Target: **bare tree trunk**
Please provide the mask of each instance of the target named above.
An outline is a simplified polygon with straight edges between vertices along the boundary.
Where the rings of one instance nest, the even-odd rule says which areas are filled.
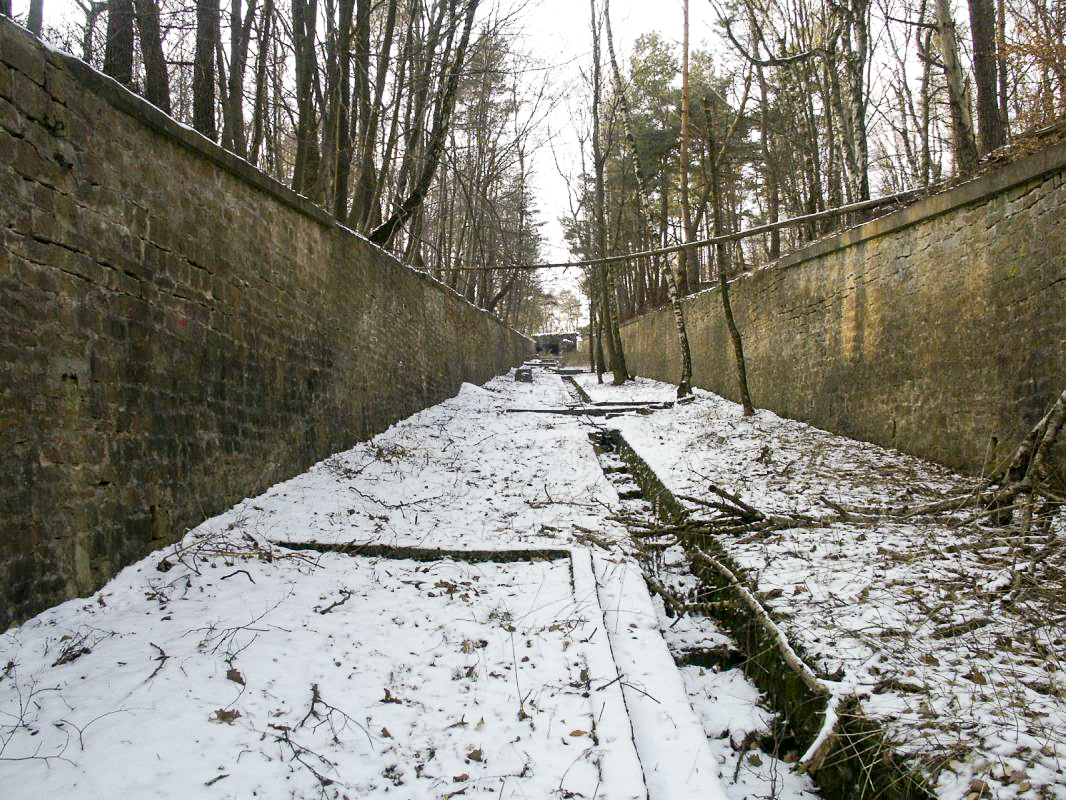
[[[870,49],[868,24],[869,0],[849,0],[848,15],[848,24],[844,37],[848,103],[848,119],[853,151],[851,159],[855,172],[852,176],[852,201],[869,200],[869,160],[865,113],[867,105],[865,74]]]
[[[606,370],[604,359],[603,336],[603,327],[602,314],[595,313],[595,342],[593,362],[593,367],[597,375],[597,383],[602,384],[603,380],[602,376]],[[599,304],[597,304],[597,312],[603,307]]]
[[[760,90],[760,144],[763,162],[762,166],[767,200],[767,222],[772,223],[778,222],[780,211],[780,188],[777,171],[776,155],[771,152],[769,125],[769,100],[767,86],[762,66],[755,67]],[[775,229],[770,235],[767,253],[769,260],[773,261],[779,258],[781,253],[780,232]]]
[[[434,115],[434,122],[421,174],[411,191],[388,220],[370,232],[368,238],[377,245],[388,246],[400,228],[421,205],[435,173],[442,153],[455,101],[459,78],[461,74],[473,21],[479,0],[468,0],[463,31]]]
[[[689,65],[689,0],[683,0],[682,84],[681,105],[681,119],[679,165],[680,197],[684,242],[691,241],[693,234],[692,214],[689,196],[689,188],[690,108]],[[690,293],[697,290],[699,281],[699,260],[695,253],[687,250],[680,250],[678,254],[678,277],[683,283],[684,293]]]
[[[110,0],[109,7],[105,48],[104,69],[105,73],[126,86],[132,88],[133,82],[134,13],[132,0]]]
[[[953,143],[957,171],[966,174],[971,172],[977,167],[978,157],[970,109],[971,104],[960,59],[953,21],[948,0],[935,0],[937,28],[941,45],[941,54],[948,86],[949,100],[953,132]]]
[[[296,98],[297,102],[296,150],[294,162],[292,184],[293,190],[299,193],[307,193],[314,187],[317,174],[318,154],[318,116],[314,104],[314,88],[317,78],[317,60],[315,43],[317,22],[317,0],[292,0],[292,21],[295,57]]]
[[[219,7],[218,0],[196,0],[196,37],[193,76],[193,125],[196,130],[213,141],[218,139],[215,111],[215,67],[216,49],[219,43]]]
[[[341,192],[338,170],[342,150],[350,147],[349,115],[351,34],[355,0],[340,0],[337,10],[337,19],[334,23],[332,4],[327,4],[327,31],[324,105],[319,167],[316,184],[312,192],[313,197],[343,219],[346,215],[347,175],[343,179],[345,186]]]
[[[156,0],[134,0],[138,30],[146,76],[145,87],[145,96],[148,101],[169,115],[171,111],[169,80],[161,41],[159,8]]]
[[[1006,34],[1005,5],[1004,0],[997,0],[996,39],[996,53],[998,88],[998,99],[999,111],[1005,139],[1010,136],[1007,96],[1008,96],[1007,77]]]
[[[11,0],[0,0],[0,16],[5,16],[9,18],[12,16],[11,4]]]
[[[595,0],[590,0],[592,43],[593,41],[592,132],[592,143],[594,170],[594,207],[593,211],[594,235],[597,257],[603,258],[607,256],[606,212],[604,166],[607,158],[601,138],[600,110],[601,100],[601,70],[599,24],[597,18]],[[629,377],[618,328],[619,314],[617,303],[617,294],[612,265],[608,263],[600,267],[601,319],[607,335],[606,348],[614,385],[622,385]]]
[[[738,386],[744,416],[753,416],[754,410],[749,391],[746,373],[746,365],[741,336],[735,322],[731,306],[728,283],[729,261],[729,249],[727,243],[720,241],[715,244],[718,264],[718,281],[724,315],[734,352],[737,374]],[[706,117],[706,135],[711,149],[710,161],[712,192],[713,233],[716,238],[724,234],[720,171],[719,167],[720,155],[724,150],[718,150],[714,131],[710,97],[704,97],[704,106]]]
[[[621,108],[623,125],[632,163],[638,186],[638,202],[642,218],[642,227],[649,231],[653,215],[650,208],[651,196],[645,175],[641,165],[632,125],[630,105],[628,101],[615,54],[609,9],[609,0],[605,0],[604,13],[608,50],[614,76],[616,94]],[[678,398],[691,394],[691,356],[683,311],[673,270],[668,264],[664,270],[677,333],[681,359],[681,371],[677,392]],[[656,238],[651,236],[652,242]]]
[[[352,147],[351,126],[352,107],[350,102],[351,92],[351,62],[350,55],[354,6],[353,0],[344,0],[341,5],[338,51],[340,62],[340,76],[337,98],[338,105],[336,135],[336,151],[333,172],[334,177],[331,198],[331,203],[334,216],[339,220],[346,220]]]
[[[257,165],[264,134],[265,123],[268,116],[267,101],[267,91],[268,87],[267,74],[269,44],[271,40],[273,16],[273,0],[265,0],[259,20],[258,33],[259,40],[256,65],[255,92],[249,159],[251,163]]]
[[[39,37],[42,33],[43,15],[43,0],[30,0],[27,22],[27,29]],[[10,17],[10,10],[5,13]]]
[[[93,49],[96,24],[100,15],[107,9],[107,3],[99,0],[76,0],[85,15],[82,38],[82,60],[89,64],[93,62]],[[4,4],[10,0],[0,0],[0,9]]]
[[[980,152],[983,156],[1005,144],[1005,133],[998,103],[997,92],[996,15],[992,0],[969,0],[970,24],[973,43],[973,63],[977,100],[978,129],[980,137]]]
[[[932,179],[931,120],[931,96],[932,62],[931,53],[932,31],[925,29],[922,47],[923,54],[920,106],[921,117],[920,124],[921,147],[922,151],[921,163],[922,186],[928,186]]]
[[[226,117],[233,151],[242,158],[247,156],[248,150],[244,119],[243,101],[244,79],[252,26],[255,16],[256,0],[249,0],[243,23],[241,19],[241,0],[231,0],[230,41],[230,64],[229,68]]]

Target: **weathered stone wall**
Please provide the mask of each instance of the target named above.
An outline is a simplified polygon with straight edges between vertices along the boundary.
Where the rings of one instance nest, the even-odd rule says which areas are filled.
[[[957,188],[797,252],[770,267],[732,281],[729,294],[743,340],[751,392],[755,405],[822,428],[899,449],[975,474],[1005,458],[1066,385],[1066,141]],[[724,324],[719,293],[714,289],[683,301],[693,356],[693,383],[738,401],[733,351]],[[642,317],[621,328],[628,366],[637,374],[676,382],[681,369],[672,315],[666,308]]]
[[[367,242],[336,226],[323,212],[74,59],[50,51],[9,21],[0,21],[0,629],[60,599],[93,591],[124,564],[179,536],[189,526],[428,405],[454,394],[462,381],[481,382],[523,360],[532,343],[427,277],[407,269]]]

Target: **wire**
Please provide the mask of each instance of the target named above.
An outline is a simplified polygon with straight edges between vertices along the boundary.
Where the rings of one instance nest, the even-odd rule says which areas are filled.
[[[659,248],[593,259],[520,265],[516,264],[495,267],[477,266],[459,266],[447,268],[447,271],[546,270],[551,269],[583,268],[675,253],[685,250],[705,247],[724,242],[734,241],[758,235],[789,226],[803,224],[854,212],[905,202],[931,193],[940,187],[940,183],[926,187],[909,190],[877,198],[778,221],[711,238]]]

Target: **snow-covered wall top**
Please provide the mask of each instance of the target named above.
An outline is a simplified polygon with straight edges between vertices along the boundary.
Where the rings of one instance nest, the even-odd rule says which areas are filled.
[[[77,60],[53,51],[6,19],[0,18],[0,438],[0,629],[60,599],[92,591],[122,565],[169,541],[203,518],[457,391],[462,381],[481,382],[519,362],[532,350],[532,343],[428,277],[414,272],[342,227],[321,210]]]
[[[1066,385],[1066,141],[882,218],[807,247],[766,268],[731,282],[731,301],[744,344],[749,382],[755,405],[829,430],[896,448],[976,474],[1007,458]],[[686,299],[684,305],[692,351],[694,383],[737,400],[733,349],[724,323],[719,294],[715,289]],[[677,342],[671,313],[666,308],[641,317],[621,328],[628,366],[638,374],[676,382],[680,373]]]

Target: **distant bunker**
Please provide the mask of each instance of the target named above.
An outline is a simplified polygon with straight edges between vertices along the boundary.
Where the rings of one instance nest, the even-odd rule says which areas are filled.
[[[573,332],[571,333],[561,333],[539,334],[534,336],[536,353],[558,355],[576,351],[578,347],[579,333]]]

